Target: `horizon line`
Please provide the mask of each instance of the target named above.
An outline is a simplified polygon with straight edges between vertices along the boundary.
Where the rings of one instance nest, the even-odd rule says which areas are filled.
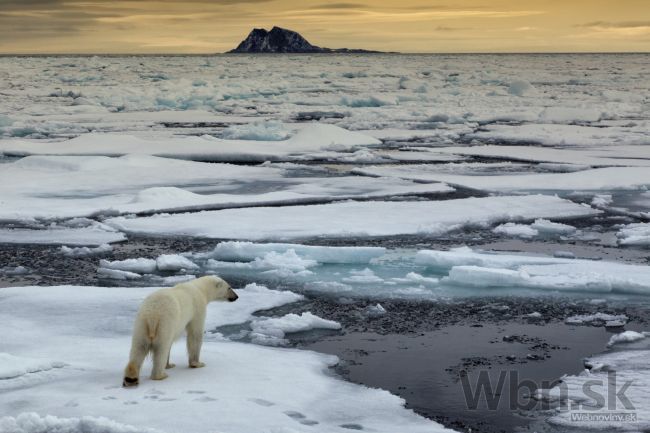
[[[363,52],[352,52],[348,53],[342,52],[322,53],[318,52],[312,53],[242,53],[220,52],[191,53],[173,52],[144,52],[140,53],[100,52],[69,53],[65,52],[39,53],[0,53],[0,57],[37,57],[60,56],[77,56],[81,57],[98,56],[118,56],[122,57],[133,56],[218,56],[223,55],[244,56],[249,55],[260,56],[295,55],[340,55],[344,56],[359,55],[543,55],[576,54],[580,55],[599,54],[650,54],[650,50],[646,51],[483,51],[435,52],[415,52],[385,51]]]

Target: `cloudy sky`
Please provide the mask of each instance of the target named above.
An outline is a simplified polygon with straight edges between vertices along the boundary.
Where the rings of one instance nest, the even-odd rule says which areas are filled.
[[[273,24],[298,31],[313,44],[334,48],[344,47],[407,52],[505,52],[650,51],[650,0],[336,0],[332,2],[316,0],[0,0],[0,53],[207,53],[222,52],[234,47],[254,27],[272,28]]]

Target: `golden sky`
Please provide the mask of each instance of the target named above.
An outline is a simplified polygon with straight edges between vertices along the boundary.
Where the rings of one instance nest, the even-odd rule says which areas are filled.
[[[330,2],[318,0],[46,0],[0,0],[0,53],[206,53],[223,52],[235,47],[253,27],[270,28],[275,25],[298,31],[313,44],[333,48],[361,48],[385,51],[418,52],[515,52],[650,51],[650,0],[341,0]]]

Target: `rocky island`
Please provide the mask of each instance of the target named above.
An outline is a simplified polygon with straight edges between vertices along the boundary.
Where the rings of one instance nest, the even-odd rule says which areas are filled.
[[[297,32],[275,26],[269,31],[262,29],[253,29],[246,38],[234,49],[228,53],[370,53],[377,52],[368,50],[343,48],[337,49],[325,48],[313,45]]]

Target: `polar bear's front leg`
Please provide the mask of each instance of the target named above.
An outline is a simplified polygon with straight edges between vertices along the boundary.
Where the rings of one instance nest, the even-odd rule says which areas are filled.
[[[189,359],[189,366],[192,368],[200,368],[205,366],[205,364],[199,361],[204,331],[204,318],[200,317],[189,323],[186,329],[187,333],[187,348]]]

